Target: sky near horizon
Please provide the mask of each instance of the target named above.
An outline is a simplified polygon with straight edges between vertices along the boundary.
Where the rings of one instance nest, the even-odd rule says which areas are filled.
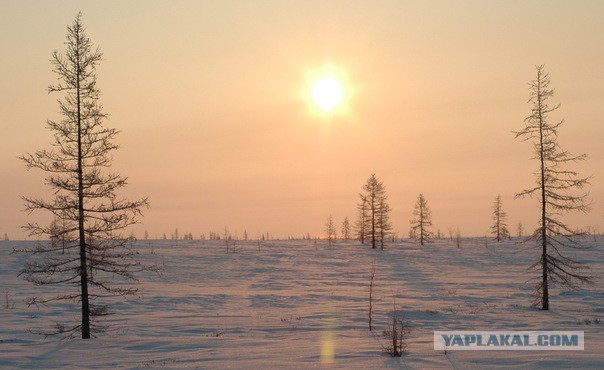
[[[245,229],[251,237],[267,232],[276,237],[320,235],[330,213],[339,224],[346,216],[354,221],[360,189],[372,172],[383,181],[389,196],[394,230],[406,237],[416,197],[423,192],[431,208],[435,231],[458,227],[464,236],[483,236],[489,231],[493,199],[500,193],[512,233],[520,220],[528,230],[536,226],[538,207],[536,199],[514,200],[514,194],[535,184],[531,144],[514,139],[512,131],[521,129],[529,112],[527,83],[535,77],[535,64],[545,64],[557,94],[551,100],[562,104],[551,120],[566,119],[560,131],[560,145],[575,154],[588,153],[588,161],[574,165],[582,175],[592,175],[590,191],[593,204],[590,214],[572,214],[567,219],[573,227],[597,226],[604,232],[604,21],[604,1],[177,1],[0,1],[0,39],[2,48],[0,89],[2,136],[0,148],[0,238],[5,232],[13,240],[27,237],[20,228],[28,219],[42,219],[42,214],[25,214],[21,195],[49,195],[41,171],[27,171],[17,156],[50,146],[52,135],[45,127],[45,120],[58,118],[57,95],[48,95],[45,88],[56,81],[49,62],[53,50],[62,51],[67,27],[80,10],[89,36],[105,55],[97,71],[102,103],[110,117],[106,124],[121,131],[112,169],[129,178],[129,185],[121,194],[130,198],[149,196],[151,207],[134,230],[139,238],[146,229],[151,237],[190,232],[196,237],[226,228],[241,237]],[[331,114],[320,113],[310,100],[310,85],[326,71],[338,77],[343,84],[344,104]]]

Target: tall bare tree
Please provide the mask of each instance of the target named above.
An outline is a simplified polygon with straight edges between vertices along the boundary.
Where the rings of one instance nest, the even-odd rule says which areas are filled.
[[[377,248],[377,244],[380,243],[383,245],[384,236],[387,234],[387,230],[382,228],[389,227],[388,218],[390,208],[387,203],[387,197],[385,188],[382,182],[378,180],[374,173],[372,174],[367,181],[363,188],[364,193],[360,194],[361,203],[358,206],[358,208],[365,211],[360,213],[360,217],[364,215],[362,222],[364,226],[364,236],[371,240],[372,248]],[[380,217],[384,222],[380,225]]]
[[[494,222],[491,228],[491,232],[495,237],[495,239],[498,243],[502,240],[509,239],[510,233],[507,227],[507,213],[503,211],[502,207],[502,203],[501,196],[497,195],[493,204],[493,211],[492,218]]]
[[[411,234],[415,236],[415,239],[419,240],[421,245],[428,243],[433,236],[433,232],[428,229],[432,226],[431,211],[425,198],[422,193],[418,197],[413,213],[414,217],[410,222],[413,233]]]
[[[589,183],[589,178],[580,176],[577,172],[568,168],[568,164],[586,159],[586,155],[575,156],[562,149],[558,143],[558,129],[564,121],[550,123],[549,114],[557,110],[561,105],[550,106],[548,102],[555,92],[550,86],[550,77],[542,65],[536,67],[536,78],[529,83],[531,114],[525,118],[525,128],[515,133],[516,138],[532,142],[535,156],[532,158],[538,162],[538,169],[536,173],[536,185],[517,194],[516,197],[535,196],[539,199],[539,226],[532,235],[541,252],[539,260],[530,268],[541,272],[535,290],[537,297],[534,305],[540,305],[542,310],[549,310],[549,289],[551,284],[560,284],[566,287],[573,287],[578,283],[591,282],[592,278],[586,272],[587,266],[563,254],[564,250],[570,248],[584,248],[578,241],[577,233],[561,220],[560,216],[572,211],[588,212],[588,193],[583,190]]]
[[[96,68],[103,56],[86,35],[80,13],[67,29],[66,49],[63,55],[56,51],[52,53],[51,64],[60,82],[47,88],[50,93],[63,93],[58,101],[62,117],[60,121],[47,120],[47,127],[55,134],[51,149],[38,151],[21,157],[28,169],[37,168],[47,173],[46,182],[53,190],[53,198],[49,200],[24,197],[26,208],[30,213],[39,210],[50,212],[59,221],[47,226],[32,222],[24,226],[31,236],[49,236],[53,240],[66,240],[66,246],[42,242],[33,248],[19,250],[31,254],[30,261],[26,263],[20,273],[25,279],[38,285],[61,284],[66,286],[65,294],[30,298],[29,305],[69,299],[81,305],[81,323],[70,328],[59,325],[47,334],[66,333],[70,337],[79,332],[84,339],[105,328],[94,319],[108,313],[107,306],[98,302],[100,298],[133,294],[137,289],[120,285],[124,279],[134,279],[134,274],[145,267],[134,258],[136,253],[121,234],[124,229],[135,223],[143,208],[148,206],[148,199],[129,201],[118,197],[116,192],[126,185],[126,178],[108,171],[112,160],[111,153],[119,147],[113,142],[119,131],[103,126],[106,116],[99,101],[100,93],[97,86]]]

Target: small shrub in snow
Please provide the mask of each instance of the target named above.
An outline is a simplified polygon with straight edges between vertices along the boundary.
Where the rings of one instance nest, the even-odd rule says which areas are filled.
[[[298,324],[302,321],[302,316],[297,316],[291,315],[288,317],[283,317],[279,320],[283,323],[287,323],[288,324],[290,329],[292,330],[296,330],[298,328]]]
[[[405,338],[409,331],[407,326],[403,319],[400,316],[395,304],[393,304],[393,309],[390,322],[388,328],[382,331],[382,338],[386,344],[381,346],[387,354],[393,357],[401,357],[406,348],[405,342]]]
[[[10,291],[9,290],[5,290],[4,295],[4,303],[3,307],[8,310],[9,309],[14,309],[15,305],[15,303],[13,299],[12,300],[12,295]]]
[[[217,331],[203,335],[206,337],[219,337],[223,336],[224,332],[219,330]]]

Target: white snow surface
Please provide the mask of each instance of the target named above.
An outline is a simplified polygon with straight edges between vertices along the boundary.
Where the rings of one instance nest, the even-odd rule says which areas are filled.
[[[438,240],[425,247],[408,240],[387,244],[384,251],[354,242],[339,242],[330,248],[324,241],[238,241],[234,252],[227,253],[223,241],[137,241],[141,260],[162,266],[161,273],[144,272],[134,285],[140,289],[139,296],[117,301],[109,307],[113,313],[103,321],[111,327],[109,331],[89,340],[46,337],[30,333],[28,329],[48,329],[58,322],[73,323],[79,319],[79,305],[61,303],[27,307],[24,299],[51,290],[59,293],[64,286],[34,286],[16,275],[29,256],[10,251],[35,242],[0,241],[0,368],[145,368],[260,369],[272,368],[303,369],[316,368],[401,369],[453,368],[457,369],[504,368],[604,368],[604,289],[601,278],[604,272],[603,237],[585,239],[591,249],[570,252],[576,259],[587,262],[596,282],[573,291],[552,289],[549,312],[531,308],[532,284],[526,282],[537,275],[526,268],[539,258],[539,250],[518,240],[499,243],[483,238],[464,238],[458,250],[452,240]],[[568,330],[585,332],[585,351],[433,351],[433,332],[439,330]],[[384,353],[385,340],[379,335],[387,326],[394,302],[410,330],[406,337],[406,351],[402,358],[393,358]],[[374,286],[374,332],[368,332],[369,273],[374,260],[377,270]]]

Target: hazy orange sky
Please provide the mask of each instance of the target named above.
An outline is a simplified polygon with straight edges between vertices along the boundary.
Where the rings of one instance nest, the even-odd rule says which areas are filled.
[[[459,227],[463,235],[485,235],[490,227],[494,196],[501,194],[512,233],[519,221],[531,229],[538,219],[537,200],[513,200],[513,194],[534,184],[531,144],[514,140],[511,130],[519,130],[529,112],[527,84],[535,76],[535,64],[545,64],[557,93],[553,100],[563,105],[551,119],[565,119],[559,143],[574,154],[587,153],[589,160],[576,166],[583,175],[593,175],[591,193],[594,204],[591,214],[568,217],[574,227],[604,225],[604,38],[604,1],[142,1],[0,1],[0,71],[0,120],[2,127],[0,154],[0,237],[6,232],[13,240],[26,237],[19,228],[28,218],[19,195],[48,195],[41,171],[27,171],[17,156],[50,146],[51,134],[45,127],[45,120],[58,118],[57,95],[48,95],[45,88],[56,81],[49,62],[52,50],[63,50],[66,28],[81,9],[90,39],[105,53],[97,75],[103,104],[111,119],[106,124],[122,131],[112,169],[130,178],[124,195],[133,198],[148,194],[152,205],[135,231],[140,238],[146,229],[152,237],[192,231],[195,237],[228,228],[241,237],[245,229],[253,237],[264,231],[278,237],[320,234],[330,213],[339,224],[345,216],[355,219],[359,190],[373,172],[383,181],[389,194],[394,230],[407,236],[414,203],[420,191],[426,196],[433,213],[434,230]],[[316,114],[307,92],[311,80],[327,67],[344,80],[345,108],[333,115]]]

